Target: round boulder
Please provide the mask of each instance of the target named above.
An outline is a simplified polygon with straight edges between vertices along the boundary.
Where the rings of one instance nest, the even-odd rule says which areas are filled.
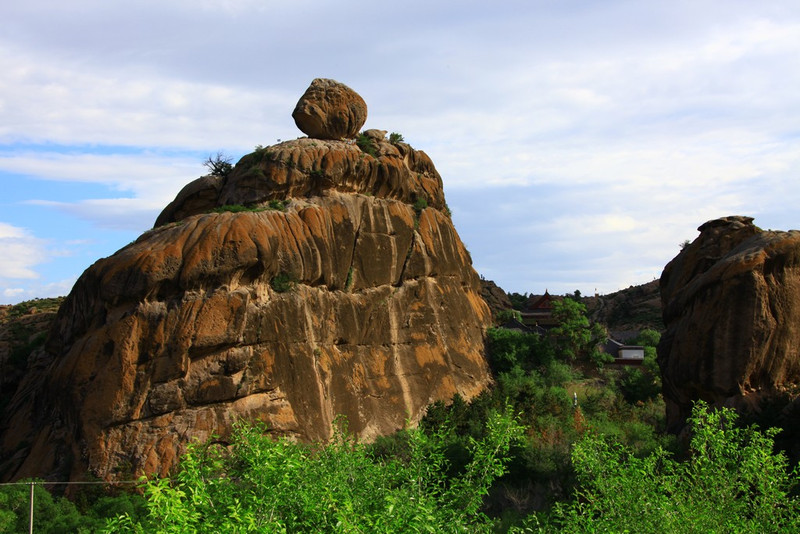
[[[311,84],[299,100],[292,114],[296,124],[300,130],[311,138],[330,139],[355,138],[366,121],[367,115],[367,106],[362,97],[348,86],[334,80],[318,78],[313,80]]]

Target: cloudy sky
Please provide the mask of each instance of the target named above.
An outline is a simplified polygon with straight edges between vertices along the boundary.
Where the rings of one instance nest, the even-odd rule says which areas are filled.
[[[294,0],[137,0],[129,3],[104,0],[28,0],[0,6],[0,183],[0,303],[67,294],[79,274],[98,258],[112,254],[152,225],[158,213],[186,183],[203,174],[202,159],[221,150],[237,159],[257,146],[302,136],[290,116],[296,102],[314,77],[336,78],[362,94],[370,110],[365,127],[400,132],[411,145],[430,154],[440,172],[456,226],[479,272],[509,291],[606,293],[653,280],[703,221],[731,214],[752,215],[761,228],[788,229],[800,227],[800,5],[797,1],[707,0],[645,2],[636,0],[408,1],[403,2]]]

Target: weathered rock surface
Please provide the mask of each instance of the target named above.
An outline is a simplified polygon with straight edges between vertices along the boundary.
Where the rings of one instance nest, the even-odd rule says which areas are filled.
[[[187,186],[158,218],[157,226],[109,258],[99,260],[83,274],[62,306],[40,359],[20,386],[1,423],[0,473],[4,479],[32,476],[80,478],[88,471],[106,480],[141,473],[167,473],[188,440],[227,434],[237,418],[264,420],[274,433],[310,440],[329,438],[335,416],[345,414],[351,430],[364,440],[416,423],[429,403],[459,394],[470,399],[491,381],[483,353],[483,335],[491,315],[480,295],[480,281],[446,211],[440,178],[428,156],[405,145],[376,140],[376,157],[345,141],[297,139],[245,155],[227,177],[205,177]],[[244,203],[251,211],[227,212]]]
[[[782,394],[800,382],[800,231],[764,231],[753,225],[752,218],[734,216],[708,222],[699,227],[700,235],[665,267],[660,281],[663,315],[666,331],[658,348],[658,359],[662,374],[668,426],[672,431],[679,431],[690,413],[692,402],[700,398],[714,405],[730,406],[746,411],[757,411],[767,398]]]
[[[506,292],[495,283],[494,281],[482,279],[481,282],[481,295],[491,310],[493,317],[496,317],[499,312],[512,309],[512,304]]]
[[[334,139],[355,138],[367,119],[367,105],[361,96],[347,86],[334,80],[318,78],[314,80],[298,102],[292,114],[298,128],[311,138],[336,140]]]

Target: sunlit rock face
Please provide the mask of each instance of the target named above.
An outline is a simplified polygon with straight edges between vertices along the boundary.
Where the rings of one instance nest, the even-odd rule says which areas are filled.
[[[682,428],[695,400],[701,399],[718,406],[732,406],[746,412],[757,413],[766,402],[779,396],[790,400],[791,392],[800,381],[800,231],[764,231],[755,226],[752,218],[733,216],[707,222],[699,228],[700,235],[666,266],[660,281],[663,315],[666,331],[658,348],[658,357],[663,379],[668,425],[675,432]]]
[[[272,432],[305,440],[329,439],[335,417],[345,415],[351,431],[365,441],[416,423],[430,402],[450,399],[456,392],[468,399],[482,391],[490,381],[482,341],[491,314],[480,296],[480,281],[446,210],[440,175],[424,152],[374,136],[371,155],[349,141],[303,138],[260,149],[242,158],[227,176],[206,176],[186,186],[158,218],[156,226],[132,244],[87,268],[60,309],[36,373],[26,377],[3,418],[0,466],[4,479],[37,476],[81,478],[87,471],[105,480],[145,473],[167,473],[189,441],[228,435],[235,420],[263,420]]]

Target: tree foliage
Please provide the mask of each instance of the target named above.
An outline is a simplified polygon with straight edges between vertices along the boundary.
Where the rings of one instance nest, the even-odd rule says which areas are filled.
[[[34,532],[41,534],[54,534],[95,533],[105,526],[106,519],[124,514],[135,519],[142,511],[143,500],[137,495],[123,494],[114,496],[104,495],[96,499],[84,509],[80,509],[76,504],[65,498],[52,495],[40,480],[34,485],[34,498],[33,521]],[[0,487],[0,534],[28,532],[30,519],[30,485],[21,480],[19,484]]]
[[[571,298],[566,298],[553,301],[552,317],[558,322],[557,326],[551,329],[549,334],[558,351],[572,361],[584,360],[591,361],[600,366],[613,359],[606,354],[598,350],[597,345],[606,339],[607,333],[604,327],[597,323],[591,324],[586,315],[586,306],[582,303]]]

